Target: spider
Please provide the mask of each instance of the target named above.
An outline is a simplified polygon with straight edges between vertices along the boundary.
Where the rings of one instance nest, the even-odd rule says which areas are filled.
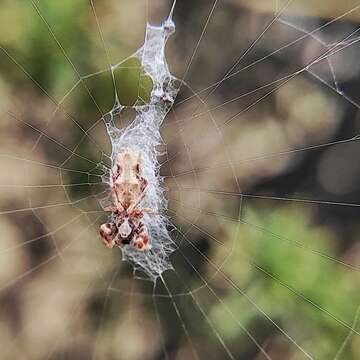
[[[130,245],[141,251],[147,250],[151,248],[150,237],[146,227],[142,220],[144,213],[154,214],[154,210],[147,208],[141,208],[140,204],[145,195],[146,190],[149,182],[142,176],[141,161],[141,153],[133,151],[130,149],[126,149],[117,155],[116,162],[111,172],[110,180],[112,204],[103,210],[113,213],[110,221],[101,225],[99,230],[102,240],[107,247],[111,248],[114,246]]]

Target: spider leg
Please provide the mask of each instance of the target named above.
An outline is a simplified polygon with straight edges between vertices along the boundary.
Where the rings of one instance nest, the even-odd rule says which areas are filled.
[[[114,187],[111,191],[111,195],[113,204],[110,206],[105,208],[104,211],[113,211],[117,210],[121,212],[124,211],[124,207],[118,197],[118,195]],[[109,210],[106,210],[107,209]]]
[[[115,225],[112,223],[105,223],[100,226],[99,232],[103,242],[108,248],[112,248],[115,244],[116,230]]]
[[[145,213],[146,213],[150,215],[158,215],[158,212],[153,209],[149,208],[144,208],[141,210]]]
[[[149,235],[144,225],[142,228],[142,230],[133,240],[133,246],[139,250],[141,251],[145,251],[151,249],[152,245],[151,247],[150,239]]]
[[[141,200],[143,199],[146,194],[146,190],[148,185],[148,181],[144,178],[142,176],[139,180],[141,184],[141,192],[128,209],[129,214],[130,213],[134,211],[136,207],[140,204]]]
[[[132,213],[134,210],[139,204],[144,197],[145,196],[145,192],[142,192],[138,197],[132,204],[128,209],[128,213]]]
[[[106,212],[115,212],[117,210],[115,206],[113,205],[108,205],[110,206],[106,206],[103,210]]]

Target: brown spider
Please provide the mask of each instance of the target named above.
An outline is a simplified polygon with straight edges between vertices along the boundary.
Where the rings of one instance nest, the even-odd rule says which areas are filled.
[[[134,152],[128,148],[117,155],[116,163],[111,173],[110,181],[112,205],[103,210],[112,212],[112,219],[108,222],[101,225],[99,231],[103,241],[107,247],[111,248],[115,245],[119,246],[129,244],[141,251],[151,249],[150,238],[146,227],[142,220],[144,213],[155,213],[152,209],[140,207],[140,202],[144,197],[148,182],[142,175],[141,162],[141,156],[140,152]]]

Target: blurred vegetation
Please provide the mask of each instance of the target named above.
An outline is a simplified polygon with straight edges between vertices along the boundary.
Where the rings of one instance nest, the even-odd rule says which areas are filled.
[[[355,300],[358,295],[357,274],[337,262],[337,256],[334,246],[335,239],[327,228],[320,226],[311,226],[311,213],[301,208],[285,207],[270,211],[258,211],[250,210],[241,227],[239,239],[234,240],[240,244],[225,265],[226,273],[235,279],[241,274],[241,282],[247,290],[246,292],[262,310],[266,312],[272,319],[280,324],[285,324],[290,335],[295,334],[301,329],[301,337],[307,338],[304,348],[316,358],[332,358],[340,347],[348,332],[346,328],[340,329],[337,321],[330,317],[320,309],[326,309],[337,317],[351,324],[359,304]],[[238,293],[231,292],[223,298],[242,323],[245,328],[251,329],[254,323],[263,321],[261,337],[266,337],[266,333],[273,331],[261,318],[258,311],[247,300]],[[245,334],[233,322],[222,306],[219,304],[211,310],[215,320],[229,340],[237,343],[246,344],[248,340]],[[357,358],[359,354],[356,349],[347,346],[342,354],[341,359]],[[233,229],[229,229],[229,237],[232,238]],[[327,257],[319,258],[319,254],[326,254]],[[275,237],[269,237],[269,234],[279,234]],[[282,285],[287,284],[291,289]],[[288,347],[294,346],[289,342]],[[303,299],[297,294],[302,294]]]
[[[150,98],[151,93],[153,86],[152,80],[150,76],[146,75],[145,71],[141,68],[141,64],[139,58],[129,58],[129,59],[120,64],[120,66],[115,70],[114,74],[116,81],[117,87],[117,91],[119,98],[120,104],[128,106],[133,106],[140,98],[142,102],[148,102]]]

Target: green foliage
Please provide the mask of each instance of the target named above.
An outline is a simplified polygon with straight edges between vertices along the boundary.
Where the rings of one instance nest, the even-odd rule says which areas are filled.
[[[281,326],[287,334],[293,335],[302,348],[320,359],[333,358],[349,331],[332,317],[327,312],[351,326],[359,301],[359,295],[356,278],[356,272],[329,258],[321,256],[320,252],[336,259],[340,258],[332,246],[332,235],[327,229],[310,225],[311,214],[301,208],[286,207],[269,211],[250,211],[241,226],[238,239],[229,238],[229,241],[236,241],[234,252],[225,266],[226,272],[267,315]],[[257,322],[264,322],[263,327],[264,333],[274,332],[275,327],[269,328],[269,323],[253,305],[241,293],[229,289],[229,295],[225,297],[226,304],[246,329],[254,328]],[[215,303],[212,310],[212,318],[228,340],[238,342],[245,348],[251,341],[220,303]],[[357,355],[347,345],[341,359],[355,359]],[[294,354],[300,351],[287,340],[283,345],[289,347]],[[227,252],[223,249],[216,255],[220,259]],[[229,236],[235,233],[233,226],[229,231]]]
[[[139,59],[134,57],[128,59],[116,68],[114,72],[116,87],[119,99],[122,105],[130,106],[134,105],[137,101],[144,102],[148,102],[150,98],[151,93],[153,86],[153,82],[150,76],[147,75],[142,67]]]
[[[20,64],[26,68],[26,72],[51,94],[63,94],[77,79],[70,61],[75,65],[76,69],[81,69],[81,74],[91,72],[90,58],[85,56],[91,49],[91,40],[88,36],[83,17],[89,2],[65,0],[60,2],[48,1],[34,2],[43,16],[42,20],[37,11],[30,1],[25,4],[20,2],[6,1],[1,8],[5,17],[0,16],[0,21],[11,21],[11,28],[16,24],[13,31],[14,41],[8,40],[9,36],[5,32],[4,36],[0,35],[0,41],[17,60]],[[9,63],[9,75],[14,83],[14,78],[27,84],[29,83],[28,77],[21,78],[24,74],[20,71],[12,72],[13,64]],[[65,58],[61,49],[54,39],[52,33],[58,39],[70,60]],[[74,22],[74,17],[81,20]]]

